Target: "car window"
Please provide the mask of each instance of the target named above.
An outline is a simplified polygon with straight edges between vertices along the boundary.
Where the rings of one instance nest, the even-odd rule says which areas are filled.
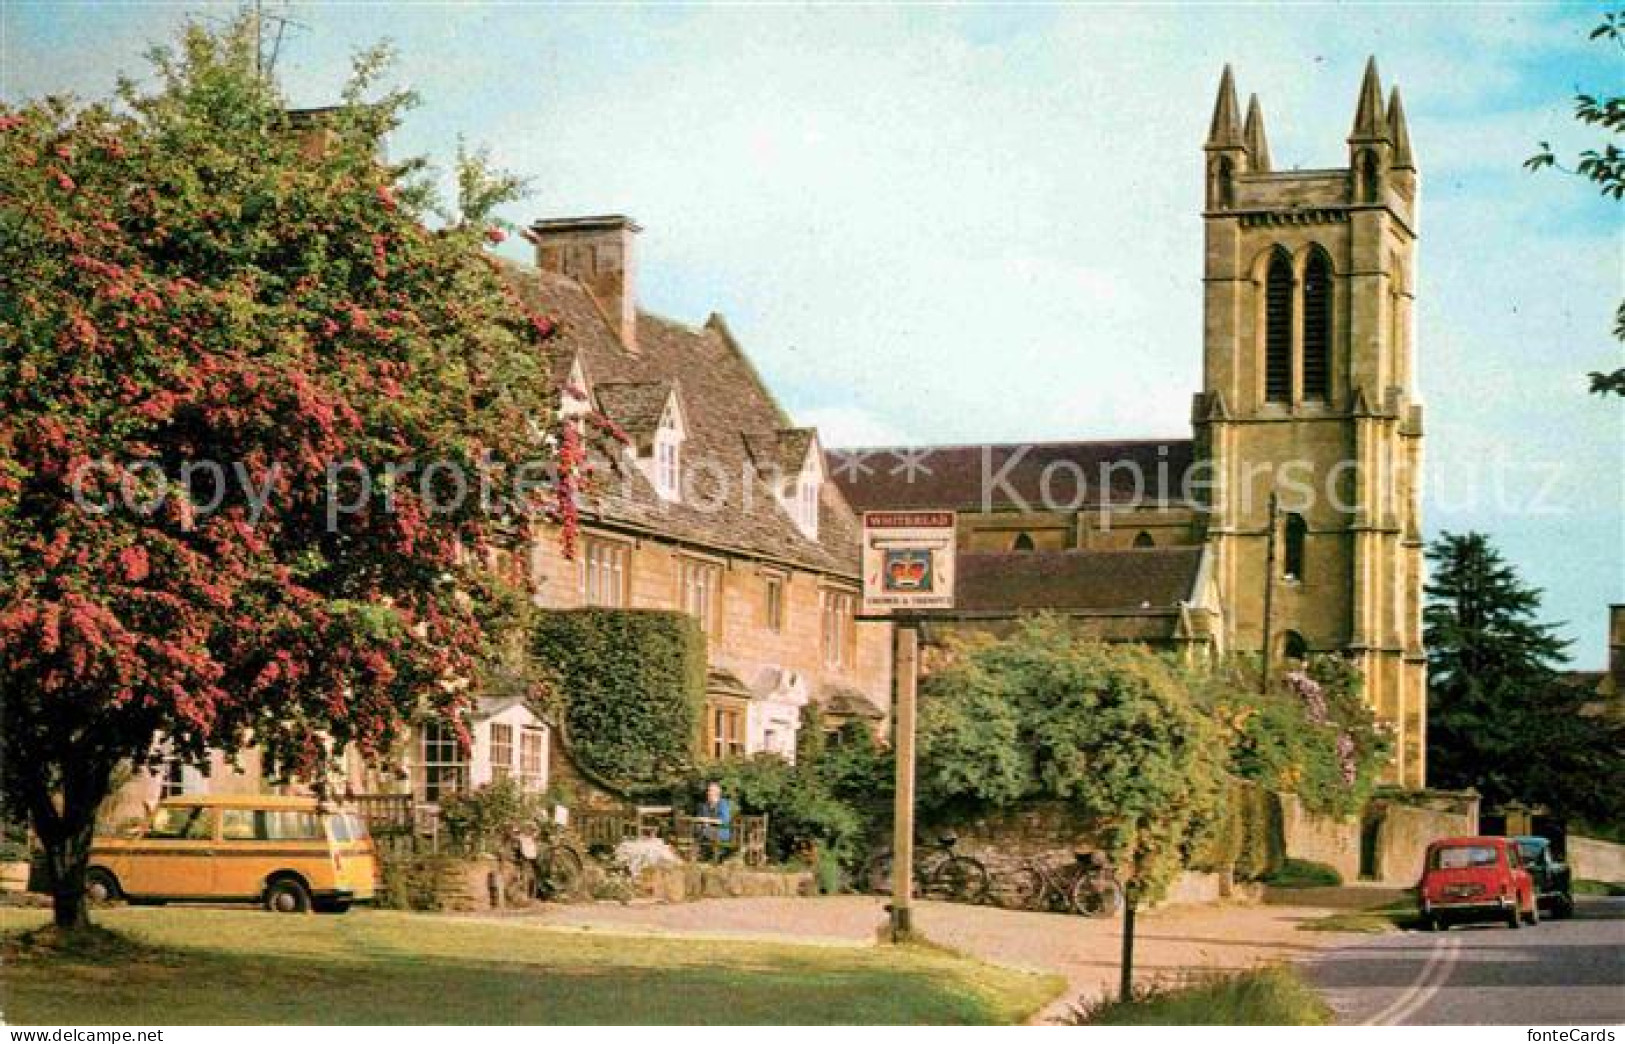
[[[1516,847],[1523,863],[1537,863],[1541,861],[1541,855],[1546,846],[1538,843],[1530,843],[1520,842]]]
[[[327,818],[329,832],[332,840],[336,842],[346,842],[354,840],[349,817],[342,815],[332,815]]]
[[[370,839],[370,834],[366,822],[362,817],[354,815],[348,815],[344,817],[349,823],[352,840],[365,841]]]
[[[1497,851],[1494,846],[1458,846],[1446,847],[1435,850],[1433,865],[1435,869],[1456,869],[1493,867],[1498,864]]]
[[[155,813],[152,823],[145,836],[154,839],[205,840],[212,838],[212,817],[208,808],[201,806],[170,806],[161,808]]]

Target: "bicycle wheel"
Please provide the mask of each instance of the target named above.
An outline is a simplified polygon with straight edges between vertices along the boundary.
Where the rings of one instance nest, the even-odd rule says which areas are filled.
[[[1115,879],[1108,877],[1098,879],[1086,874],[1080,876],[1074,884],[1071,895],[1072,906],[1079,914],[1094,918],[1108,918],[1114,916],[1122,908],[1124,899],[1122,888]]]
[[[927,884],[927,894],[931,897],[976,904],[986,900],[990,887],[990,877],[984,865],[970,856],[951,855],[940,863],[931,874]]]
[[[875,854],[864,864],[857,883],[857,889],[862,893],[874,895],[888,895],[892,894],[893,854],[888,851]]]
[[[579,853],[568,847],[556,847],[548,853],[543,878],[549,897],[568,901],[580,898],[584,894],[586,881],[585,865]]]
[[[1053,895],[1044,878],[1035,868],[1023,867],[1014,873],[1008,892],[1011,906],[1018,909],[1042,911],[1053,908]]]

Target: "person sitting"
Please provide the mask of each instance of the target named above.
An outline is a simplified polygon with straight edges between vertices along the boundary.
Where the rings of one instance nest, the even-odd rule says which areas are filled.
[[[732,830],[733,808],[731,800],[723,796],[720,783],[714,780],[707,783],[704,800],[696,812],[696,817],[701,820],[696,826],[696,838],[702,858],[714,861],[732,842]]]

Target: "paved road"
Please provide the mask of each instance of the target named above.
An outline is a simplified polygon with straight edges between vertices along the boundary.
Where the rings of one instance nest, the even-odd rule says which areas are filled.
[[[1625,1022],[1625,898],[1579,897],[1575,918],[1512,931],[1503,926],[1459,927],[1443,933],[1406,932],[1332,950],[1303,962],[1305,971],[1345,1024],[1414,1025],[1556,1025],[1617,1024]]]

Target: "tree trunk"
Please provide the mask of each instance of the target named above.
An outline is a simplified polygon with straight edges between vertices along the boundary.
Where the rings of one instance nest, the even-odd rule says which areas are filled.
[[[91,843],[94,835],[94,809],[84,822],[60,837],[55,845],[45,841],[47,874],[52,892],[54,923],[59,930],[84,929],[90,925],[88,900],[84,889]]]
[[[98,809],[107,796],[111,781],[111,767],[89,757],[77,765],[65,768],[59,793],[52,794],[44,777],[34,781],[28,792],[28,808],[35,832],[44,848],[46,877],[53,901],[54,923],[58,929],[70,931],[90,926],[88,901],[85,892],[85,879]]]

